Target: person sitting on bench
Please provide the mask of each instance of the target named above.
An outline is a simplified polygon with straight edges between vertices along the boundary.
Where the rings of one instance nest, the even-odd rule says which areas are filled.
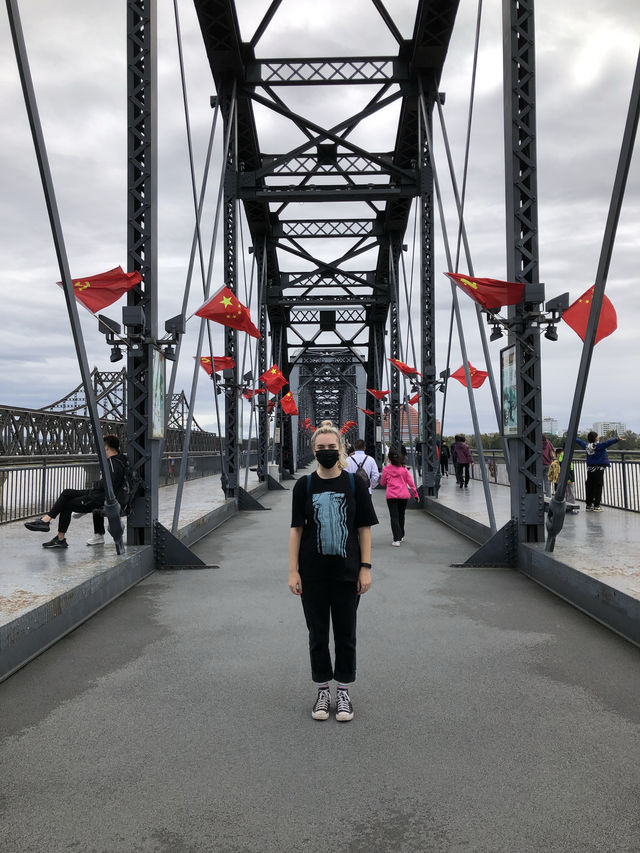
[[[52,539],[42,544],[47,549],[60,548],[66,549],[68,545],[65,536],[71,521],[72,513],[87,513],[102,507],[106,498],[104,483],[101,477],[93,488],[84,490],[70,489],[63,490],[50,510],[38,520],[24,524],[28,530],[39,532],[49,532],[51,521],[58,517],[58,534]],[[120,453],[120,444],[117,436],[110,434],[103,436],[105,451],[110,469],[114,494],[118,492],[124,482],[128,463],[127,457]],[[104,542],[104,519],[102,523],[102,534],[97,533],[95,515],[94,518],[94,536],[101,535]],[[98,544],[98,541],[89,540],[89,544]]]

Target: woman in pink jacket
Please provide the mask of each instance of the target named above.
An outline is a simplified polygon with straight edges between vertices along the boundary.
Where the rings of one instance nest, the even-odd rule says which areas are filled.
[[[388,454],[389,464],[383,468],[380,483],[386,487],[386,496],[393,537],[392,545],[398,547],[404,538],[405,532],[405,513],[408,500],[411,493],[418,501],[418,493],[416,487],[409,471],[403,464],[403,456],[397,448],[391,447]]]

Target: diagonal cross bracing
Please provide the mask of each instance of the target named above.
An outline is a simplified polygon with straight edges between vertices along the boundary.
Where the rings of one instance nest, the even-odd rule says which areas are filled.
[[[341,361],[358,365],[358,386],[381,387],[385,350],[385,326],[390,323],[396,356],[399,342],[398,261],[415,197],[429,220],[420,233],[429,237],[422,249],[421,279],[429,279],[421,309],[431,316],[419,325],[430,339],[422,342],[428,363],[425,376],[433,376],[433,278],[431,223],[432,174],[421,144],[418,93],[423,90],[428,109],[432,106],[460,0],[417,0],[412,36],[404,38],[382,0],[374,0],[370,8],[373,19],[383,18],[389,46],[376,56],[357,57],[345,55],[351,46],[346,43],[340,55],[321,57],[301,41],[286,57],[258,56],[259,45],[283,21],[281,4],[274,0],[243,41],[233,0],[194,0],[217,93],[226,92],[234,81],[238,91],[236,164],[226,174],[226,187],[242,204],[254,246],[261,246],[265,285],[263,303],[271,333],[271,356],[284,369],[298,369],[301,379],[310,359],[314,366]],[[357,421],[356,392],[340,374],[332,379],[329,400],[323,382],[312,381],[300,390],[299,413],[317,421],[330,409],[335,420],[345,414]],[[343,120],[315,121],[314,102],[328,85],[339,99],[345,86],[379,86],[369,103]],[[369,149],[359,128],[379,117],[395,130],[395,141]],[[261,125],[266,108],[283,129],[281,151],[260,150]],[[295,86],[305,86],[305,117],[286,106],[284,90],[295,99]],[[435,415],[429,407],[423,429],[435,435]],[[345,249],[333,250],[329,240],[340,240]],[[291,447],[282,446],[282,459],[292,457]],[[340,42],[340,20],[335,20],[334,33]],[[336,344],[324,344],[328,334],[336,338]],[[367,438],[373,438],[372,422],[367,424]],[[289,270],[281,270],[285,251]],[[350,269],[359,256],[360,270]],[[314,239],[314,252],[306,241]]]

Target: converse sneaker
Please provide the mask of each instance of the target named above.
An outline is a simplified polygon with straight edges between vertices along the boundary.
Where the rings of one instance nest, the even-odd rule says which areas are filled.
[[[43,548],[53,549],[58,548],[67,549],[68,545],[66,538],[60,539],[56,536],[53,539],[42,544]]]
[[[344,689],[338,689],[336,696],[336,720],[342,722],[351,721],[355,715],[348,691]]]
[[[400,547],[401,542],[399,541],[393,541],[391,544],[396,547]]]
[[[329,688],[320,688],[318,691],[317,698],[312,710],[312,718],[316,720],[327,720],[329,717],[331,695]]]
[[[600,506],[594,506],[593,509],[594,512],[602,512],[603,510],[604,509]]]
[[[93,546],[94,545],[99,545],[104,544],[104,535],[98,534],[93,534],[87,541],[87,545]]]

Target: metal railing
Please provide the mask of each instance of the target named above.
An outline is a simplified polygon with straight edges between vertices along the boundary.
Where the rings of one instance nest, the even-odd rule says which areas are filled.
[[[608,451],[608,455],[612,466],[605,471],[602,504],[614,508],[640,513],[640,451]],[[483,450],[491,483],[508,486],[508,474],[502,452],[497,450]],[[574,492],[577,500],[585,501],[585,485],[587,470],[585,453],[580,451],[573,456],[574,482]],[[473,451],[474,462],[471,473],[472,479],[481,480],[481,475],[477,454]],[[453,461],[448,467],[453,471]]]
[[[96,456],[81,455],[77,456],[51,456],[29,457],[28,463],[24,457],[4,457],[0,459],[0,524],[29,518],[46,512],[64,489],[89,489],[98,479],[100,474]],[[196,452],[188,456],[187,481],[221,473],[220,453]],[[160,484],[166,486],[177,482],[180,468],[181,455],[168,453],[161,459]],[[257,464],[257,451],[243,451],[241,456],[242,466],[246,467],[248,455],[249,465]]]

